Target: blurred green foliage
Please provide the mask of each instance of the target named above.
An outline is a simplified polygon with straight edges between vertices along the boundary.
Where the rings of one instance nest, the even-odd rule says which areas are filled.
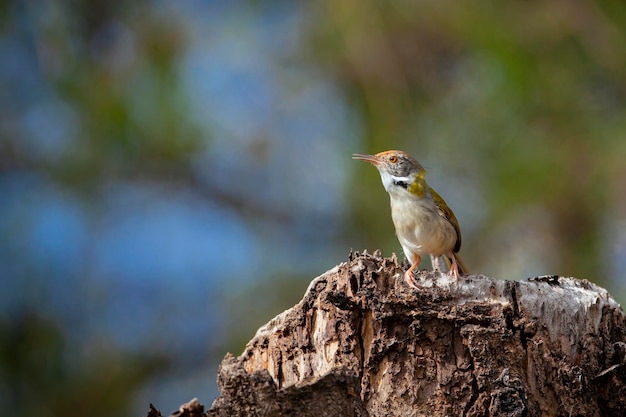
[[[616,247],[616,242],[607,243],[606,230],[617,226],[624,233],[623,179],[626,156],[626,18],[624,6],[615,2],[489,2],[448,4],[443,2],[329,1],[324,3],[315,45],[328,69],[334,72],[365,119],[366,150],[377,151],[392,147],[403,148],[428,164],[436,161],[438,178],[472,179],[461,183],[453,206],[464,218],[467,211],[482,209],[481,220],[464,244],[472,269],[493,275],[520,278],[506,261],[508,254],[499,232],[520,220],[519,228],[530,230],[541,224],[534,240],[545,247],[541,266],[561,275],[585,277],[605,285],[624,276],[607,255],[607,246]],[[361,180],[354,198],[368,203],[357,205],[360,228],[367,230],[383,213],[374,202],[384,198],[365,196]],[[463,205],[463,195],[478,193],[481,206]],[[532,217],[519,219],[531,210],[537,211]]]
[[[92,342],[96,352],[84,353],[80,346],[72,345],[58,325],[33,313],[24,313],[21,317],[8,321],[0,320],[0,381],[2,406],[16,416],[96,416],[131,415],[135,398],[151,377],[167,368],[166,359],[151,355],[121,355],[107,349],[104,341]]]

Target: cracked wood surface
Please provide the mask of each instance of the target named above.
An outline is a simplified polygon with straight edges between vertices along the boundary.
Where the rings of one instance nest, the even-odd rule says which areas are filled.
[[[626,408],[626,319],[621,307],[600,287],[578,279],[546,276],[517,282],[498,280],[479,275],[462,276],[457,283],[446,274],[422,270],[417,277],[418,289],[408,287],[403,281],[404,268],[393,258],[351,252],[349,260],[313,280],[300,303],[279,315],[260,328],[239,357],[228,354],[220,366],[218,384],[221,393],[207,412],[209,416],[466,416],[620,416]]]

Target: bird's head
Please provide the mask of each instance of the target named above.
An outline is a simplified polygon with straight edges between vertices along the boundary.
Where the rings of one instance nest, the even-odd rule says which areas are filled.
[[[378,153],[374,155],[364,154],[353,154],[353,159],[369,162],[377,168],[380,174],[384,186],[387,192],[391,195],[401,195],[407,191],[414,195],[421,197],[426,191],[426,187],[424,179],[426,171],[418,161],[403,151],[395,150],[391,150]]]

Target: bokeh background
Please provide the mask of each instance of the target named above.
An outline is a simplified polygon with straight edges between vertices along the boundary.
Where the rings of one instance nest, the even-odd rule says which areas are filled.
[[[403,148],[429,169],[429,181],[454,209],[464,231],[462,254],[472,271],[508,280],[550,273],[585,278],[606,287],[621,303],[626,298],[626,6],[620,1],[469,2],[344,0],[288,1],[98,1],[12,0],[0,4],[0,406],[19,416],[144,416],[150,401],[167,413],[196,395],[208,407],[216,394],[217,365],[227,351],[239,354],[258,327],[299,300],[311,279],[346,259],[350,248],[401,252],[390,221],[388,201],[375,168],[351,160],[351,153]]]

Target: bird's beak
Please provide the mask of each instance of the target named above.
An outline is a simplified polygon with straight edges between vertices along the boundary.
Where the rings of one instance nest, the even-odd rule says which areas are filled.
[[[366,154],[353,154],[352,159],[357,160],[369,162],[376,166],[378,166],[380,163],[379,159],[374,155]]]

